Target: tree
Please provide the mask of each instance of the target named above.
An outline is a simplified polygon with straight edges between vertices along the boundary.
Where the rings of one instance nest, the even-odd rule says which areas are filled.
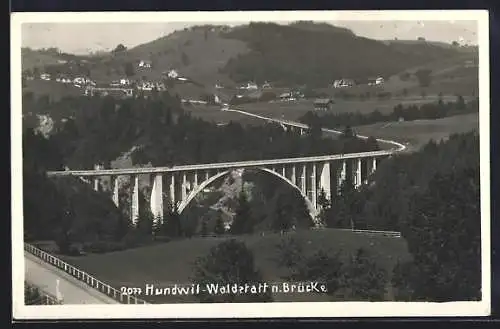
[[[137,220],[136,228],[135,228],[140,235],[144,237],[148,237],[148,238],[152,236],[154,229],[154,223],[153,218],[154,220],[152,213],[146,207],[141,213],[138,219]]]
[[[340,293],[342,297],[350,300],[379,301],[384,300],[385,293],[386,291],[387,275],[384,269],[378,266],[376,262],[372,258],[373,256],[368,253],[364,248],[359,248],[349,261],[344,263],[344,266],[342,270],[342,289]]]
[[[124,51],[128,49],[122,44],[120,44],[111,52],[115,53],[119,53]]]
[[[342,277],[343,264],[341,260],[339,252],[333,254],[331,252],[321,249],[314,254],[308,257],[296,257],[297,260],[291,268],[291,273],[288,279],[294,281],[314,281],[325,285],[327,289],[327,294],[333,297],[337,294],[338,290],[341,289],[343,284]]]
[[[181,61],[184,66],[188,66],[190,63],[190,61],[188,55],[184,52],[182,52],[181,57]]]
[[[216,220],[215,226],[214,229],[214,233],[218,235],[221,235],[225,233],[226,232],[223,220],[221,216],[218,216]]]
[[[135,74],[135,70],[132,62],[126,62],[124,65],[124,71],[126,76],[129,77],[129,78],[134,76]]]
[[[207,221],[204,219],[202,219],[200,234],[203,237],[208,235]]]
[[[429,87],[432,81],[432,75],[431,77],[432,70],[428,69],[420,69],[415,72],[415,75],[417,78],[421,87]]]
[[[407,88],[403,88],[403,89],[402,93],[404,97],[407,97],[408,95],[408,89]]]
[[[444,301],[477,300],[481,299],[481,243],[479,169],[478,167],[455,169],[445,174],[436,174],[429,184],[427,191],[413,201],[412,209],[416,210],[411,213],[407,226],[403,231],[414,259],[412,268],[416,276],[408,278],[404,285],[411,288],[415,300]]]
[[[457,41],[453,41],[452,44],[452,46],[457,47],[459,46],[459,43]]]
[[[303,244],[297,239],[293,236],[286,236],[281,239],[279,243],[276,247],[278,251],[278,255],[276,259],[277,265],[293,270],[302,263],[303,259]]]
[[[263,282],[261,273],[255,267],[254,256],[244,243],[231,238],[211,248],[207,256],[198,258],[195,263],[193,281],[205,288],[198,296],[201,302],[267,302],[272,301],[270,288],[266,291],[253,291],[256,293],[237,293],[231,292],[227,294],[217,293],[210,294],[208,289],[219,289],[224,286],[231,285],[246,286],[244,285],[254,286],[258,289],[259,284]]]
[[[180,218],[180,214],[179,214],[176,206],[171,203],[169,203],[164,212],[164,218],[161,232],[162,231],[164,235],[172,237],[178,237],[182,236],[183,232]]]
[[[238,235],[251,233],[253,230],[253,223],[250,206],[247,196],[244,190],[241,190],[238,197],[238,204],[235,215],[233,219],[233,222],[230,229],[230,233]]]
[[[458,111],[464,111],[466,108],[466,104],[463,96],[459,95],[458,94],[456,102],[456,106]]]

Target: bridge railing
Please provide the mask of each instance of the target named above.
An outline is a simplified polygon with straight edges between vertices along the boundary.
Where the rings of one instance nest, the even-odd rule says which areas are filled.
[[[356,233],[374,236],[381,236],[399,238],[401,237],[401,232],[391,231],[381,231],[373,230],[345,229],[337,229],[343,231],[347,231]]]
[[[57,305],[64,304],[56,298],[56,297],[49,293],[45,291],[41,288],[27,281],[24,281],[25,285],[25,294],[29,293],[38,292],[40,299],[36,301],[30,301],[32,302],[28,305]]]
[[[141,299],[131,295],[128,295],[97,279],[89,274],[46,252],[28,243],[24,243],[24,249],[31,254],[37,257],[45,262],[54,266],[63,271],[92,288],[112,298],[120,303],[127,304],[147,304],[147,302]]]

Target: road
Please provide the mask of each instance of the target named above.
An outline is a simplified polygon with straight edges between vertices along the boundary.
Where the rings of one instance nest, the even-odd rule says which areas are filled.
[[[282,120],[274,118],[268,117],[263,116],[248,112],[240,110],[231,109],[227,106],[220,109],[223,111],[233,112],[265,120],[275,122],[286,125],[302,128],[308,128],[308,126],[302,123],[286,120]],[[392,140],[389,140],[378,138],[375,139],[379,142],[389,144],[394,148],[395,147],[394,151],[401,152],[406,150],[406,145],[400,143]],[[322,128],[323,132],[331,133],[336,134],[341,134],[344,132],[333,129]],[[363,139],[368,139],[368,136],[363,136],[358,134],[357,137]]]
[[[25,251],[25,280],[54,296],[58,296],[58,290],[63,299],[63,304],[119,304],[115,300],[89,287],[62,271],[49,264],[45,263],[41,260]],[[57,287],[57,280],[59,280],[59,290]]]

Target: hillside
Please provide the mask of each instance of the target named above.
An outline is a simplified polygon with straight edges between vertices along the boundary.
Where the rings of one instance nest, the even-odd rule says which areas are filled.
[[[331,83],[333,79],[345,77],[356,79],[365,79],[371,76],[389,76],[405,69],[439,59],[454,57],[458,53],[454,50],[428,44],[418,44],[401,47],[361,37],[348,33],[334,33],[324,28],[318,28],[314,31],[310,28],[297,27],[297,25],[285,26],[269,23],[252,23],[247,26],[237,27],[226,33],[225,38],[240,40],[246,42],[251,51],[230,60],[223,71],[236,81],[255,80],[259,82],[266,80],[299,84],[306,83],[312,85],[323,85]]]
[[[23,70],[36,68],[40,71],[58,72],[87,75],[96,82],[108,82],[127,76],[135,80],[161,80],[164,72],[174,69],[181,75],[194,81],[200,90],[179,94],[181,98],[199,98],[204,92],[212,93],[216,83],[232,88],[238,83],[254,80],[260,84],[267,80],[278,86],[307,85],[325,87],[335,79],[344,78],[365,79],[372,76],[389,76],[417,66],[456,58],[461,52],[454,48],[426,42],[383,42],[357,36],[350,30],[326,24],[301,21],[285,26],[272,23],[257,23],[231,28],[223,26],[196,26],[175,32],[147,43],[135,47],[97,56],[79,56],[64,54],[54,51],[22,50]],[[141,61],[151,62],[151,68],[138,67]]]

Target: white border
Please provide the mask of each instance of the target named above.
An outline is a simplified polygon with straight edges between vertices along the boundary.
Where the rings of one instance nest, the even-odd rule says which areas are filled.
[[[12,100],[11,119],[12,217],[13,317],[17,319],[56,319],[169,318],[252,318],[275,317],[344,317],[469,316],[481,316],[490,314],[491,289],[490,260],[490,183],[489,134],[489,17],[487,10],[439,10],[437,11],[335,11],[217,12],[150,12],[48,13],[12,13],[11,18],[11,96]],[[333,21],[338,20],[418,20],[422,21],[463,20],[478,21],[480,113],[481,222],[482,238],[482,302],[419,303],[385,302],[368,303],[364,302],[271,303],[259,304],[190,304],[146,305],[73,305],[51,306],[25,306],[23,296],[24,259],[23,253],[22,165],[21,70],[21,23],[122,22],[218,22],[222,25],[226,22],[271,21],[293,21],[295,20]]]

